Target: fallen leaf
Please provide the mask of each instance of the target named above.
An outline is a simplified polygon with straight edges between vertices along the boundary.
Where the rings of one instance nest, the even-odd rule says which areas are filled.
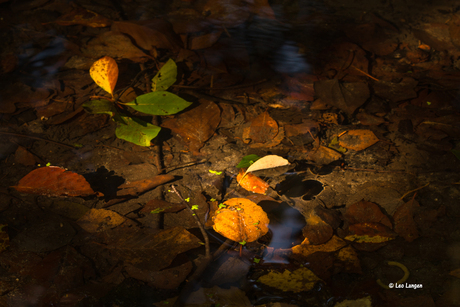
[[[398,207],[396,211],[394,212],[393,217],[395,224],[394,230],[402,237],[408,242],[411,242],[419,237],[419,233],[416,222],[414,220],[414,214],[416,210],[420,207],[419,203],[414,199],[412,199]]]
[[[144,21],[142,25],[127,21],[114,21],[110,30],[114,32],[119,32],[129,36],[133,39],[137,46],[145,50],[151,51],[153,48],[173,50],[179,51],[181,45],[181,41],[173,30],[171,25],[167,21],[158,19],[154,20]]]
[[[93,58],[108,56],[118,59],[122,59],[125,58],[137,63],[145,63],[151,56],[147,55],[134,45],[129,37],[121,33],[117,33],[112,31],[108,31],[102,33],[90,41],[88,43],[82,50],[83,55]]]
[[[92,209],[87,212],[81,218],[77,220],[77,224],[81,227],[87,232],[92,233],[103,232],[107,230],[115,227],[119,225],[124,222],[126,218],[113,211],[104,209]]]
[[[202,12],[203,15],[206,16],[208,21],[217,26],[221,26],[225,28],[231,28],[239,25],[243,23],[248,19],[250,15],[250,11],[246,6],[246,2],[241,0],[208,0],[203,7]]]
[[[192,270],[193,266],[190,260],[182,265],[159,271],[155,271],[147,269],[137,267],[131,264],[125,264],[124,269],[129,276],[136,279],[143,281],[149,284],[149,285],[158,289],[168,289],[172,290],[177,288],[185,280]]]
[[[346,246],[339,251],[337,255],[337,259],[345,265],[343,270],[348,273],[362,274],[362,271],[359,258],[357,253],[353,247],[351,246]]]
[[[244,198],[232,198],[223,203],[226,207],[219,209],[213,217],[214,225],[213,227],[215,231],[227,238],[237,242],[245,241],[248,242],[253,242],[268,232],[268,228],[269,220],[266,214],[260,206],[249,200]]]
[[[300,254],[306,257],[314,253],[319,252],[334,252],[342,248],[348,244],[345,241],[334,235],[330,240],[323,244],[319,245],[310,245],[307,239],[299,245],[292,247],[292,252],[296,254]]]
[[[256,143],[267,143],[275,138],[279,131],[277,122],[272,118],[271,118],[269,114],[266,110],[265,112],[261,114],[252,121],[249,127],[246,127],[243,133],[243,141],[247,143],[251,142]]]
[[[322,219],[312,210],[306,218],[307,225],[302,229],[302,233],[306,239],[311,244],[317,245],[326,243],[328,241],[332,238],[334,232],[333,228]]]
[[[117,196],[121,197],[130,195],[131,196],[136,196],[174,179],[175,177],[171,175],[157,175],[151,179],[147,179],[124,183],[118,187],[119,191],[117,191]]]
[[[351,224],[365,223],[367,222],[376,223],[380,223],[391,229],[392,228],[392,224],[389,218],[383,213],[378,205],[374,203],[367,201],[362,200],[349,206],[344,214],[345,219]]]
[[[317,81],[314,85],[316,96],[328,105],[337,107],[345,112],[349,115],[353,114],[357,108],[364,104],[370,95],[370,92],[367,84],[359,82],[353,83],[340,83],[336,78],[331,80],[325,80]]]
[[[34,170],[28,174],[19,181],[18,185],[13,187],[18,191],[24,193],[52,196],[68,196],[72,197],[81,196],[87,196],[95,194],[95,193],[83,176],[66,170],[62,168],[54,166],[44,167]]]
[[[379,140],[372,131],[368,130],[349,130],[339,138],[339,145],[345,148],[357,151],[363,150],[373,145],[379,141]]]
[[[249,166],[249,167],[244,173],[243,178],[247,173],[256,171],[261,170],[274,168],[288,165],[290,164],[288,160],[276,155],[268,155],[259,159]]]
[[[175,118],[167,121],[162,124],[162,127],[171,129],[175,133],[181,136],[184,141],[186,142],[190,149],[194,154],[198,154],[199,150],[204,144],[214,133],[220,121],[220,114],[221,112],[218,106],[214,103],[210,101],[204,100],[199,106],[191,110],[181,114]]]
[[[339,160],[342,156],[342,154],[334,150],[321,145],[320,147],[316,148],[311,151],[307,153],[306,158],[315,162],[320,165],[327,165],[335,161]]]
[[[199,239],[182,227],[176,227],[154,233],[150,232],[146,232],[139,230],[120,229],[116,236],[112,238],[107,247],[112,253],[124,261],[125,265],[131,265],[139,269],[151,271],[159,271],[169,266],[177,255],[187,251],[201,246]],[[123,227],[121,224],[118,228]]]
[[[90,69],[90,73],[91,77],[95,82],[99,86],[107,92],[111,94],[113,99],[113,91],[116,85],[118,78],[118,66],[115,60],[110,57],[106,56],[93,63]]]
[[[313,272],[306,268],[302,267],[292,272],[286,270],[282,273],[274,271],[260,277],[259,276],[259,281],[264,284],[274,288],[279,289],[283,291],[291,291],[295,293],[312,290],[317,281],[322,281]]]
[[[248,191],[255,193],[261,194],[265,194],[269,186],[265,181],[256,176],[252,174],[248,174],[244,176],[245,172],[241,168],[237,176],[237,181],[241,187]]]
[[[35,156],[22,146],[18,146],[18,147],[15,153],[15,162],[26,166],[30,166],[35,165],[36,161],[37,163]]]
[[[77,25],[81,25],[95,28],[100,27],[105,27],[109,26],[112,22],[111,20],[105,17],[87,9],[77,6],[73,10],[66,14],[59,17],[54,23],[64,26]]]
[[[379,223],[361,223],[350,225],[348,229],[349,233],[344,239],[348,241],[352,241],[358,243],[381,243],[386,242],[395,238],[396,234],[389,228]]]

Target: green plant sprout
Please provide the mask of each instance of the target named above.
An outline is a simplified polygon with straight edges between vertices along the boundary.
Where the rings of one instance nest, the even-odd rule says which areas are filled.
[[[157,208],[153,210],[149,213],[153,214],[157,214],[162,212],[165,210],[162,208]]]
[[[220,205],[219,203],[219,207],[218,205],[219,209],[225,208],[227,206],[222,203]]]
[[[109,114],[117,124],[115,134],[119,138],[138,145],[147,147],[151,145],[151,140],[157,136],[161,128],[137,117],[132,117],[125,107],[131,108],[139,112],[150,115],[170,115],[175,114],[189,107],[191,103],[172,93],[165,91],[176,82],[177,70],[177,66],[173,60],[169,59],[152,79],[152,92],[138,96],[131,102],[112,101],[105,99],[92,100],[84,103],[83,107],[86,112],[94,114]]]
[[[243,246],[247,243],[244,239],[243,241],[240,241],[239,244],[243,245]]]
[[[261,262],[259,261],[262,260],[258,258],[254,258],[253,261],[253,262],[257,264]]]
[[[198,210],[199,206],[198,208],[198,205],[192,205],[191,210]]]
[[[216,201],[216,199],[212,198],[209,200],[212,202]]]
[[[190,202],[190,197],[183,199],[187,202]]]
[[[223,173],[221,172],[216,171],[212,170],[209,170],[210,173],[217,175],[221,175]]]

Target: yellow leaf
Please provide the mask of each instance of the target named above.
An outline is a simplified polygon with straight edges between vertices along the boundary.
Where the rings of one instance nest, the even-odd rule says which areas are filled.
[[[90,69],[90,77],[94,80],[96,84],[109,93],[113,96],[113,91],[117,82],[118,76],[119,70],[118,72],[118,67],[116,62],[113,58],[106,56],[93,63],[92,67]]]
[[[316,282],[321,281],[314,273],[306,268],[300,268],[292,272],[286,270],[282,273],[274,271],[260,277],[259,280],[262,283],[271,287],[279,289],[283,291],[291,291],[296,293],[311,290],[314,286]]]

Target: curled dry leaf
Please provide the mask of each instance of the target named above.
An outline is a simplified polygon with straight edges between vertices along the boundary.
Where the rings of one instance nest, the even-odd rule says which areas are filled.
[[[249,200],[244,198],[232,198],[223,203],[226,207],[217,211],[213,218],[214,223],[213,227],[215,231],[229,239],[238,242],[244,241],[249,242],[253,242],[268,232],[268,228],[269,220],[266,214],[260,206]]]
[[[259,159],[252,164],[248,168],[243,175],[243,179],[247,173],[256,171],[261,170],[279,167],[289,165],[289,161],[288,160],[276,155],[268,155]]]
[[[25,193],[52,196],[86,196],[95,194],[95,193],[83,176],[66,170],[59,167],[52,166],[48,167],[45,167],[34,170],[28,174],[19,181],[18,185],[13,187],[18,191]]]
[[[238,182],[241,187],[248,191],[260,194],[265,194],[269,186],[265,181],[256,176],[252,174],[248,174],[244,177],[244,170],[240,169],[237,179]]]
[[[118,77],[118,66],[115,60],[110,57],[106,56],[93,63],[92,67],[90,69],[90,73],[91,77],[95,82],[99,86],[107,92],[113,96],[113,91],[116,85]]]

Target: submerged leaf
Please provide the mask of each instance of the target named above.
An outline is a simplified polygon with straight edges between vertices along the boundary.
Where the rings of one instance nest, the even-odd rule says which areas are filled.
[[[152,124],[148,123],[136,118],[122,117],[126,124],[119,123],[117,127],[115,132],[117,137],[141,146],[150,146],[150,141],[157,136],[161,128]]]
[[[172,93],[165,91],[158,91],[145,94],[138,96],[134,101],[124,104],[131,107],[137,111],[147,114],[156,115],[170,115],[175,114],[183,110],[191,105],[191,103]]]
[[[175,62],[171,59],[169,59],[152,79],[152,90],[153,92],[158,91],[165,91],[172,85],[176,82],[177,72],[177,66]]]
[[[118,77],[118,73],[119,73],[117,64],[115,60],[110,57],[106,56],[93,63],[90,69],[90,73],[91,77],[95,82],[99,86],[107,92],[113,96],[113,91],[116,85]]]

